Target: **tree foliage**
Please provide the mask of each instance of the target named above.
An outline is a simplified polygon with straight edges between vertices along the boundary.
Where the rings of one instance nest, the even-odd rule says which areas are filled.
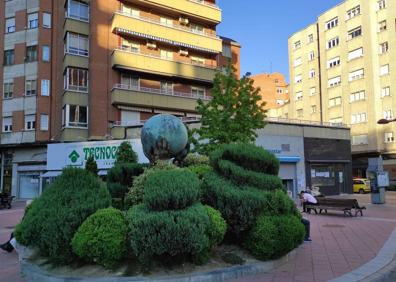
[[[212,151],[220,144],[225,144],[237,142],[246,143],[254,142],[257,136],[256,129],[264,128],[266,115],[265,105],[260,94],[260,89],[253,86],[253,81],[247,73],[240,80],[236,76],[236,69],[229,63],[224,73],[220,72],[216,74],[212,91],[212,100],[206,103],[201,100],[198,101],[197,112],[202,115],[201,124],[201,128],[193,130],[193,142],[195,150],[203,154],[207,154]]]
[[[85,165],[85,169],[90,172],[94,174],[94,175],[98,175],[98,167],[93,155],[90,155],[87,160],[86,164]]]
[[[117,164],[128,163],[136,163],[138,159],[136,152],[133,150],[131,145],[130,142],[126,141],[125,141],[121,143],[117,151],[116,155],[116,159],[115,163]]]

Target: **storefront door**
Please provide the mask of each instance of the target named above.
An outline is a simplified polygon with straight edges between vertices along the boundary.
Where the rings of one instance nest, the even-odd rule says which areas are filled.
[[[38,197],[40,192],[40,175],[38,174],[19,174],[19,180],[18,178],[19,188],[19,193],[18,198],[23,199],[33,199]]]

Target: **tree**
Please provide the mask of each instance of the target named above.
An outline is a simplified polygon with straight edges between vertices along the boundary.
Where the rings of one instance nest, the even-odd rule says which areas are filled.
[[[239,80],[236,75],[236,69],[229,63],[224,73],[218,72],[215,77],[212,92],[212,100],[206,103],[200,100],[198,102],[197,111],[202,116],[201,123],[201,127],[193,130],[193,136],[192,140],[196,151],[202,154],[207,154],[215,149],[218,145],[237,142],[244,143],[249,143],[254,142],[257,136],[256,130],[265,127],[266,110],[264,109],[265,103],[261,101],[260,89],[253,86],[253,81],[248,73]]]
[[[97,164],[95,160],[93,155],[91,154],[88,158],[86,163],[85,166],[85,170],[89,171],[90,172],[97,176],[98,174],[98,169]]]
[[[138,158],[137,155],[133,149],[130,143],[131,142],[125,141],[121,143],[117,151],[116,155],[116,159],[115,163],[117,164],[128,163],[136,163]]]

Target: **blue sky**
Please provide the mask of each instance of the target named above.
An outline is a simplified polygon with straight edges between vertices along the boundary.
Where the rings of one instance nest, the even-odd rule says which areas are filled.
[[[217,0],[217,3],[223,11],[223,21],[218,27],[218,34],[232,38],[239,42],[242,46],[241,53],[241,73],[251,72],[253,74],[264,72],[282,72],[288,79],[288,50],[287,41],[290,35],[314,22],[318,15],[338,4],[342,2],[341,0],[279,0],[275,1],[261,0]]]

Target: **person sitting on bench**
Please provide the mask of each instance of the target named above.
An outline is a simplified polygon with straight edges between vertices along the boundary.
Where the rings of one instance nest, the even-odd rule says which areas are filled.
[[[316,205],[317,203],[317,201],[315,197],[314,198],[311,194],[304,192],[306,191],[301,191],[299,195],[300,198],[302,202],[303,208],[303,212],[310,212],[310,210],[307,211],[306,206],[307,205]]]

